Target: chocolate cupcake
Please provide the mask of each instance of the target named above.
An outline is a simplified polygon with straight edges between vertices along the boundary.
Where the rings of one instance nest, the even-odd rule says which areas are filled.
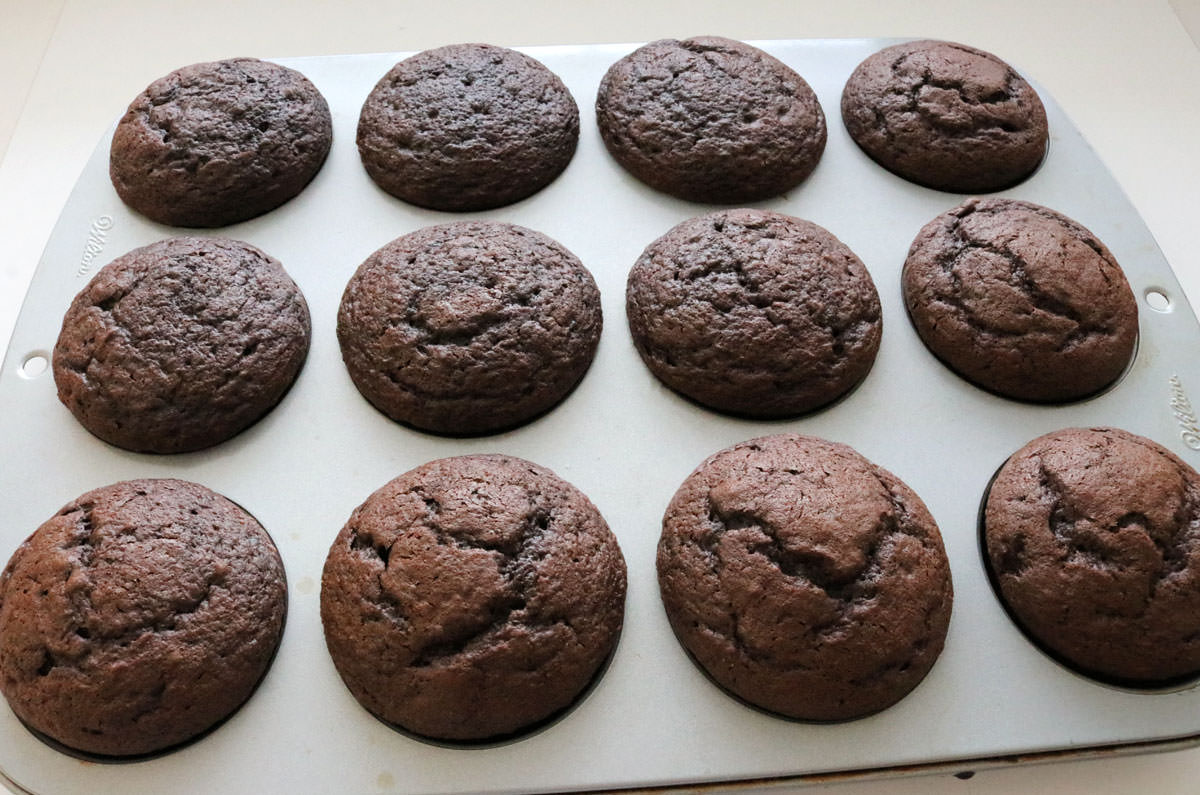
[[[758,48],[726,38],[711,36],[650,42],[612,65],[601,82],[596,101],[597,124],[607,149],[622,167],[650,187],[689,201],[730,204],[751,202],[778,196],[803,182],[817,166],[827,138],[824,114],[812,89],[797,72]]]
[[[938,529],[923,503],[907,486],[845,445],[805,436],[786,434],[746,441],[710,456],[685,480],[666,510],[657,558],[658,577],[664,608],[678,640],[716,683],[751,704],[788,717],[812,721],[852,720],[887,708],[908,694],[928,673],[943,648],[953,603],[950,571]]]
[[[970,199],[928,223],[915,238],[902,271],[904,301],[917,332],[930,351],[966,380],[1011,399],[1050,402],[1078,399],[1100,391],[1118,379],[1134,355],[1138,334],[1138,303],[1114,255],[1086,227],[1048,208],[1015,199]]]
[[[327,102],[313,84],[298,71],[249,57],[188,65],[154,82],[132,102],[115,129],[110,152],[110,177],[119,197],[130,207],[158,223],[189,227],[219,227],[252,218],[274,209],[300,193],[319,171],[332,144],[332,121]]]
[[[1200,476],[1192,467],[1152,440],[1115,428],[1069,428],[1038,437],[1013,454],[1001,467],[987,494],[983,517],[984,556],[998,595],[1018,625],[1041,647],[1073,669],[1105,681],[1138,686],[1162,686],[1200,675]]]
[[[96,755],[129,756],[161,752],[210,730],[240,707],[266,672],[282,634],[286,608],[286,583],[281,560],[269,536],[249,514],[223,497],[197,484],[170,479],[125,481],[91,491],[65,506],[19,547],[0,576],[0,688],[17,717],[30,728],[72,750]]]
[[[881,308],[875,287],[863,263],[831,233],[811,222],[768,211],[740,209],[712,213],[685,221],[647,247],[629,274],[626,298],[627,317],[635,346],[648,368],[668,387],[706,406],[733,414],[765,418],[793,416],[820,408],[849,391],[866,376],[875,359],[881,336]]]
[[[914,183],[942,190],[967,193],[994,192],[1026,179],[1041,163],[1048,145],[1048,126],[1044,108],[1035,90],[1005,62],[987,52],[952,42],[924,40],[890,46],[867,58],[854,70],[844,87],[841,103],[843,121],[854,142],[881,166]]]
[[[579,111],[573,98],[561,80],[537,60],[513,50],[486,44],[457,44],[419,52],[395,65],[377,84],[362,107],[357,134],[358,150],[367,173],[384,191],[415,205],[445,211],[475,211],[503,206],[532,195],[550,183],[566,168],[576,149],[579,132]]]
[[[599,293],[591,274],[570,251],[544,235],[517,225],[482,221],[465,221],[424,228],[393,241],[366,259],[348,283],[339,308],[337,332],[345,365],[361,394],[390,418],[431,432],[460,435],[497,432],[527,422],[562,401],[589,368],[601,335],[602,318]]]
[[[69,305],[53,354],[53,370],[60,400],[89,432],[111,444],[137,452],[174,453],[198,450],[223,442],[252,425],[273,408],[290,388],[306,359],[311,333],[310,318],[304,297],[278,261],[247,243],[221,238],[180,237],[165,240],[128,252],[100,270]]]
[[[432,461],[394,479],[357,508],[330,548],[322,579],[321,615],[330,654],[345,684],[361,705],[381,719],[424,737],[455,741],[494,739],[525,731],[548,720],[574,703],[614,649],[623,621],[626,570],[618,544],[598,511],[583,494],[545,468],[507,455],[475,455]]]

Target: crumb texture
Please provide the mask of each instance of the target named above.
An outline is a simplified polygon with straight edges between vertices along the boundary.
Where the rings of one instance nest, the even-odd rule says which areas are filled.
[[[767,211],[740,209],[712,213],[683,222],[646,248],[628,276],[626,300],[627,318],[636,348],[649,369],[666,385],[704,405],[733,414],[758,417],[791,417],[825,406],[858,384],[870,371],[880,344],[882,325],[879,297],[869,273],[853,252],[825,229],[806,221]]]
[[[934,219],[919,232],[911,247],[901,277],[908,313],[924,343],[936,356],[969,381],[1007,397],[1035,401],[1063,401],[1086,397],[1117,381],[1133,357],[1138,337],[1138,303],[1118,262],[1106,246],[1082,225],[1048,208],[1019,200],[972,198]]]
[[[201,734],[234,712],[249,696],[266,671],[281,636],[286,609],[286,584],[281,560],[269,536],[250,515],[220,495],[194,483],[175,480],[138,480],[117,483],[85,494],[62,509],[19,547],[0,577],[0,686],[19,719],[69,748],[100,755],[140,755],[166,749]]]
[[[1035,90],[1007,64],[990,53],[952,42],[926,40],[895,45],[870,56],[855,69],[844,87],[841,102],[842,119],[854,142],[880,165],[908,180],[937,189],[965,193],[989,192],[1006,188],[1028,177],[1041,163],[1048,144],[1048,126],[1044,108]]]
[[[942,650],[953,604],[950,571],[938,529],[922,502],[907,486],[845,445],[791,433],[743,442],[709,457],[682,485],[666,510],[657,558],[659,585],[669,621],[681,643],[717,683],[751,704],[794,718],[818,721],[854,719],[882,710],[904,697],[925,677]]]
[[[338,333],[343,359],[359,391],[388,417],[428,431],[452,434],[490,433],[525,423],[559,403],[585,374],[595,354],[602,327],[600,296],[593,277],[577,258],[557,242],[533,230],[498,222],[465,221],[425,228],[395,240],[368,258],[347,284],[338,313]]]
[[[327,103],[315,86],[297,71],[250,57],[188,65],[155,81],[133,101],[116,127],[110,151],[110,177],[119,196],[128,206],[159,223],[188,227],[219,227],[243,221],[272,210],[300,193],[320,170],[332,144],[332,119]]]
[[[794,70],[757,48],[729,39],[712,36],[651,42],[613,64],[601,81],[596,102],[597,123],[608,152],[631,174],[653,188],[690,201],[727,204],[751,202],[780,195],[804,181],[815,168],[823,152],[827,135],[824,113],[812,89]]]
[[[251,245],[223,238],[170,238],[132,251],[102,268],[75,298],[65,315],[52,362],[59,398],[86,429],[109,444],[138,452],[177,453],[201,449],[225,441],[256,422],[279,402],[295,380],[307,355],[312,330],[306,299],[278,261]]]
[[[448,211],[475,211],[503,206],[530,196],[550,183],[567,167],[575,152],[579,134],[579,112],[573,97],[559,78],[537,60],[513,50],[486,44],[458,44],[424,51],[397,63],[376,85],[361,109],[357,137],[360,158],[370,177],[388,193],[419,206]]]
[[[1151,685],[1200,674],[1200,474],[1152,440],[1115,428],[1069,428],[1039,437],[1015,453],[1001,468],[988,494],[984,519],[984,538],[989,566],[1000,596],[1015,619],[1035,640],[1074,668],[1092,676],[1121,683]]]
[[[600,514],[582,493],[544,468],[514,457],[475,455],[433,461],[394,479],[357,508],[329,551],[322,580],[321,611],[329,651],[347,687],[365,708],[384,720],[421,735],[448,740],[478,740],[519,732],[570,706],[591,681],[616,644],[623,619],[626,573],[621,551]]]

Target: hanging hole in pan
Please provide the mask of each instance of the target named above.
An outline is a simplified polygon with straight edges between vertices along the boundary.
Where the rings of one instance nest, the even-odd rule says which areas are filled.
[[[1148,306],[1156,312],[1165,313],[1173,311],[1173,302],[1169,296],[1163,288],[1155,287],[1149,287],[1144,293],[1144,298]]]
[[[50,362],[50,354],[44,351],[34,351],[29,353],[22,359],[18,370],[21,377],[31,380],[36,378],[44,373],[48,370]]]

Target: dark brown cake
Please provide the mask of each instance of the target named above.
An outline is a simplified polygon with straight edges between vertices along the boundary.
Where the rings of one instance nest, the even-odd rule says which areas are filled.
[[[281,637],[286,609],[286,582],[279,554],[264,529],[241,508],[203,486],[178,480],[139,480],[116,483],[84,494],[58,512],[17,549],[0,578],[0,688],[17,716],[34,730],[72,749],[96,755],[140,755],[161,751],[198,736],[228,717],[248,698],[267,669]]]
[[[444,740],[479,740],[512,734],[542,722],[574,703],[616,645],[623,619],[626,572],[619,546],[598,511],[582,493],[544,468],[520,459],[495,454],[435,460],[394,479],[357,508],[329,551],[322,578],[321,611],[328,648],[338,670],[354,697],[373,715],[417,734]]]
[[[574,154],[579,134],[578,106],[561,80],[537,60],[513,50],[486,44],[457,44],[424,51],[398,63],[378,82],[361,109],[357,138],[361,159],[370,177],[388,193],[419,206],[448,211],[471,211],[498,207],[523,199],[551,183],[566,167]]]
[[[560,402],[584,375],[594,356],[602,326],[599,292],[590,273],[574,255],[545,235],[516,225],[483,221],[465,221],[419,229],[384,246],[361,265],[345,289],[338,316],[338,333],[343,359],[358,390],[388,417],[432,432],[461,435],[495,432],[527,422]]]
[[[1116,428],[1070,428],[1041,436],[1020,449],[1002,466],[987,494],[983,530],[987,561],[998,593],[1014,619],[1038,644],[1073,668],[1100,679],[1126,684],[1151,686],[1200,675],[1200,474],[1156,442]]]
[[[221,238],[171,238],[131,251],[101,269],[70,304],[53,355],[53,369],[60,399],[88,431],[105,441],[132,451],[175,454],[200,449],[225,441],[256,422],[279,402],[299,373],[308,350],[311,333],[308,305],[279,262],[247,243]]]
[[[685,480],[665,512],[657,562],[662,600],[674,632],[686,649],[717,683],[753,705],[794,718],[819,721],[854,719],[887,708],[909,693],[927,674],[942,650],[953,601],[949,567],[937,526],[920,499],[900,481],[846,446],[811,437],[787,434],[746,441],[712,455]]]
[[[1007,397],[1033,401],[1064,401],[1085,397],[1110,385],[1124,372],[1134,353],[1138,335],[1137,301],[1115,257],[1094,235],[1078,223],[1048,208],[1015,199],[970,199],[927,224],[914,239],[903,269],[902,286],[909,315],[923,342],[941,360],[967,380]]]
[[[767,211],[742,209],[712,213],[683,222],[646,248],[628,276],[626,309],[629,325],[637,350],[650,370],[667,386],[713,409],[757,418],[792,416],[821,407],[847,392],[864,378],[873,364],[881,336],[881,309],[875,286],[861,261],[834,236],[814,223]]]
[[[843,121],[854,142],[876,162],[901,177],[932,188],[965,193],[988,192],[1008,187],[1028,177],[1040,165],[1048,146],[1048,127],[1044,107],[1034,89],[1006,63],[990,53],[952,42],[923,40],[890,46],[866,59],[855,69],[845,85],[841,101]]]
[[[824,115],[812,88],[788,66],[755,47],[729,39],[711,36],[651,42],[614,63],[601,82],[596,102],[597,123],[608,152],[632,175],[656,189],[690,201],[733,204],[776,197],[803,182],[815,168],[824,149],[827,134]]]
[[[326,101],[309,80],[293,69],[249,57],[188,65],[155,81],[133,101],[115,129],[110,152],[110,176],[119,196],[130,207],[157,222],[184,227],[215,227],[236,223],[272,210],[300,193],[321,168],[332,143],[332,120]]]

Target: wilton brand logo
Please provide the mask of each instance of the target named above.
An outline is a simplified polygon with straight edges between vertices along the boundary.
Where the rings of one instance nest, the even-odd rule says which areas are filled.
[[[106,241],[108,231],[112,229],[114,221],[110,215],[101,215],[92,221],[86,241],[83,254],[76,275],[81,277],[88,274],[96,258],[102,251]]]
[[[1184,391],[1182,383],[1177,375],[1172,375],[1169,380],[1171,391],[1170,405],[1179,426],[1181,438],[1187,447],[1193,450],[1200,450],[1200,424],[1193,408]]]

